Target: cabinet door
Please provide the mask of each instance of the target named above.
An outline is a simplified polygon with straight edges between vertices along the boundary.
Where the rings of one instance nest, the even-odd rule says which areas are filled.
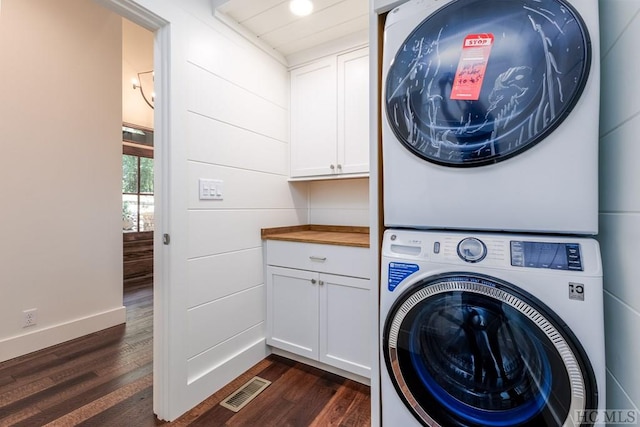
[[[364,48],[338,56],[337,70],[338,74],[338,104],[337,108],[338,120],[338,136],[337,140],[338,166],[338,173],[369,173],[369,63],[368,48]]]
[[[320,355],[319,360],[330,365],[370,378],[371,374],[372,343],[373,320],[370,293],[370,280],[325,274],[320,274]]]
[[[267,266],[267,335],[266,340],[267,344],[313,359],[318,360],[318,320],[319,316],[318,299],[318,273],[314,272],[269,266]]]
[[[336,120],[336,61],[334,57],[321,60],[300,68],[292,70],[290,75],[291,81],[291,126],[290,169],[292,177],[299,177],[321,175],[330,175],[336,172]]]

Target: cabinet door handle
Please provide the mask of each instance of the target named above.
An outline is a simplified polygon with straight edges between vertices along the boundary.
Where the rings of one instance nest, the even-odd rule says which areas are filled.
[[[316,279],[311,279],[311,283],[314,284],[316,284]]]
[[[321,279],[319,282],[320,287],[321,286],[325,284],[324,283]]]
[[[338,170],[342,170],[342,165],[340,164],[338,164],[337,167]]]
[[[327,258],[325,257],[313,256],[309,256],[309,259],[313,261],[323,262],[326,261]]]
[[[331,171],[332,170],[336,169],[335,168],[335,167],[332,163],[330,166]]]

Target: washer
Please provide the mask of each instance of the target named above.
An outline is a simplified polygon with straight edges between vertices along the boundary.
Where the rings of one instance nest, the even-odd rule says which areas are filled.
[[[598,220],[599,25],[597,0],[411,0],[391,11],[386,18],[383,47],[383,173],[385,226],[391,227],[520,231],[546,233],[597,234]]]
[[[384,233],[382,253],[380,330],[382,427],[401,426],[525,426],[536,427],[553,426],[602,425],[598,411],[605,409],[605,372],[602,271],[598,242],[589,238],[409,230],[390,230]]]

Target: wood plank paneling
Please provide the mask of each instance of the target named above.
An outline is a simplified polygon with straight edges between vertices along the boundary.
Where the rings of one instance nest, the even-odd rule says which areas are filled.
[[[188,62],[195,65],[271,102],[284,108],[288,108],[288,71],[284,65],[267,53],[256,49],[252,43],[243,38],[229,37],[229,28],[223,27],[220,32],[211,31],[211,27],[195,21],[191,29],[193,42],[186,47],[186,56]]]
[[[271,137],[242,129],[221,121],[196,114],[189,114],[187,118],[189,131],[188,144],[188,159],[213,164],[224,165],[228,167],[276,174],[288,177],[289,172],[287,159],[289,147],[287,141],[281,141]],[[210,137],[215,134],[215,139]]]
[[[269,209],[237,210],[192,210],[188,212],[189,229],[188,242],[189,251],[188,258],[208,256],[235,251],[261,247],[262,243],[259,230],[265,227],[282,226],[290,224],[301,224],[307,222],[307,209],[302,208],[289,210]],[[246,268],[260,268],[260,266],[254,265]]]
[[[190,209],[293,209],[299,206],[306,206],[307,200],[306,186],[288,185],[286,176],[228,167],[197,162],[188,162],[188,169],[189,182],[188,201]],[[223,200],[199,200],[199,178],[218,179],[224,182]],[[244,153],[248,157],[253,157],[253,154]]]
[[[189,65],[187,77],[192,84],[189,85],[188,100],[188,107],[189,111],[211,118],[282,141],[288,141],[289,132],[288,125],[288,109],[282,106],[277,105],[265,99],[215,75],[195,65]],[[232,102],[220,102],[221,99],[232,100]]]
[[[188,328],[187,336],[188,358],[192,357],[263,322],[265,318],[265,288],[263,284],[255,287],[229,296],[223,299],[199,306],[188,311]]]
[[[153,283],[153,231],[141,232],[123,233],[123,283],[125,288],[128,287]]]
[[[263,283],[264,279],[262,264],[262,248],[258,247],[245,250],[225,253],[213,256],[189,260],[187,264],[188,272],[188,304],[189,308],[225,297],[234,293],[245,290]]]
[[[247,349],[253,346],[263,345],[265,334],[265,324],[262,322],[212,347],[193,357],[188,360],[188,381],[191,383],[199,380],[215,369],[224,369],[224,365],[229,362],[229,355],[236,349]]]

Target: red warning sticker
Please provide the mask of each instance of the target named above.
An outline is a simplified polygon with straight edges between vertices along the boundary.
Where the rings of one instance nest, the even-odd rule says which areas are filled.
[[[465,37],[461,54],[451,92],[450,99],[455,100],[478,100],[491,50],[494,40],[493,34],[486,33],[484,34],[471,34]]]

